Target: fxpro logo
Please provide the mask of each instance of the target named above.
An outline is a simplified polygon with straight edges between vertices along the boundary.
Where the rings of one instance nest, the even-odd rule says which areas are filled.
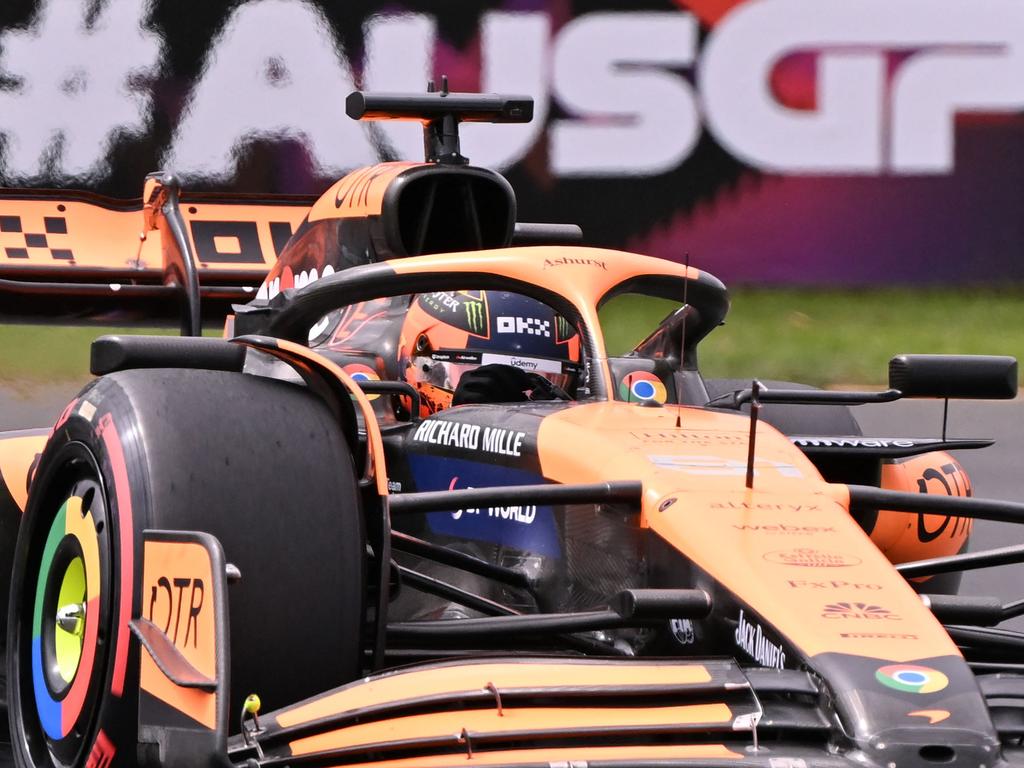
[[[968,112],[1017,113],[1024,105],[1024,5],[1017,0],[776,0],[740,3],[712,29],[702,50],[697,17],[682,11],[585,13],[563,24],[547,11],[490,11],[480,16],[480,90],[531,94],[536,99],[535,120],[526,125],[464,126],[463,144],[475,164],[503,168],[517,162],[535,145],[545,142],[550,172],[555,177],[642,176],[669,172],[689,158],[705,128],[734,155],[754,167],[781,173],[931,174],[951,172],[954,161],[954,116]],[[233,177],[248,145],[268,141],[299,141],[317,172],[328,175],[377,161],[382,146],[390,156],[418,159],[423,151],[420,126],[393,121],[366,127],[344,115],[344,95],[359,86],[368,90],[418,91],[435,70],[440,41],[437,18],[429,14],[391,13],[368,16],[356,45],[342,46],[320,8],[308,0],[252,0],[235,4],[206,51],[198,77],[185,96],[182,113],[170,115],[172,134],[159,159],[163,165],[212,179]],[[165,87],[158,64],[165,56],[149,0],[41,0],[28,28],[0,32],[0,173],[9,178],[105,177],[111,148],[117,138],[151,131],[154,85]],[[793,54],[814,54],[814,106],[798,110],[779,101],[770,83],[781,62]]]

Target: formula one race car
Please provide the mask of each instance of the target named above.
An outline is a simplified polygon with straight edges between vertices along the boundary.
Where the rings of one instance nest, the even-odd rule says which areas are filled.
[[[202,765],[237,766],[755,766],[759,768],[994,766],[1023,758],[1024,635],[992,627],[1024,607],[955,595],[960,570],[1005,560],[1005,553],[964,555],[973,519],[1024,521],[1024,505],[971,499],[970,481],[947,450],[980,447],[989,441],[862,437],[848,406],[908,397],[1010,398],[1017,392],[1015,359],[903,355],[893,359],[885,392],[826,392],[790,384],[703,380],[697,365],[698,342],[723,321],[729,302],[722,283],[702,270],[634,254],[582,247],[573,226],[516,223],[515,196],[500,174],[468,165],[458,143],[460,121],[529,121],[530,99],[446,92],[417,95],[350,95],[346,108],[354,118],[417,120],[425,125],[425,163],[384,163],[349,174],[316,200],[189,196],[165,173],[149,177],[139,206],[82,195],[13,191],[0,193],[0,300],[7,315],[156,316],[179,312],[186,335],[233,301],[224,338],[107,336],[92,345],[93,381],[61,412],[52,429],[0,434],[0,561],[11,582],[3,591],[9,748],[16,766]]]

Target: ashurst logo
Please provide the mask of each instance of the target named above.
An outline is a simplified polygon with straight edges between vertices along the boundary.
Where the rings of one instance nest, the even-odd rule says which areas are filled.
[[[796,548],[789,550],[779,550],[766,553],[763,557],[765,561],[794,566],[818,568],[837,567],[844,567],[856,565],[862,562],[859,558],[844,554],[824,551],[811,548]]]
[[[823,609],[822,618],[845,620],[853,619],[862,620],[900,620],[900,616],[881,606],[859,602],[840,602],[826,605]]]
[[[740,609],[735,636],[736,645],[761,665],[776,669],[784,669],[786,655],[781,646],[770,641],[764,634],[759,624],[747,622],[744,611]]]
[[[544,259],[544,269],[555,267],[570,265],[591,266],[595,266],[607,271],[606,261],[590,258],[576,258],[563,256],[553,259]]]

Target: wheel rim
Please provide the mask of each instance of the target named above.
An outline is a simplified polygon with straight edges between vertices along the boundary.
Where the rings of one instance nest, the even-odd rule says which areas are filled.
[[[107,672],[106,640],[108,633],[110,594],[110,559],[105,498],[92,455],[80,445],[50,480],[51,491],[42,500],[34,519],[31,548],[22,589],[24,618],[19,629],[20,643],[30,653],[20,653],[21,702],[18,708],[25,726],[26,742],[35,763],[43,763],[48,752],[52,763],[59,765],[77,764],[91,738],[97,715],[95,704]]]

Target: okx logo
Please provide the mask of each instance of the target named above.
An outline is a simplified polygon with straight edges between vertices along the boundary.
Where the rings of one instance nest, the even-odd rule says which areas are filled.
[[[881,606],[859,602],[840,602],[826,605],[823,610],[822,617],[828,619],[890,620],[898,620],[901,618],[889,610]]]

